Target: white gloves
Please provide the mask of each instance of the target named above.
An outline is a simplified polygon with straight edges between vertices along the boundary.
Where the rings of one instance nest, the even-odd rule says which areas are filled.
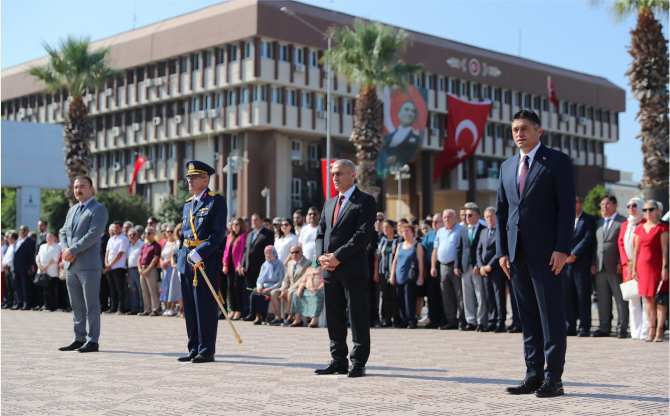
[[[188,255],[188,257],[192,262],[196,264],[202,261],[202,259],[201,257],[195,249],[193,249]]]

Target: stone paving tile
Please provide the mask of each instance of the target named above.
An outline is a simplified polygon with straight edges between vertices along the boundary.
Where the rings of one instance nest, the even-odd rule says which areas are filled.
[[[97,415],[114,416],[137,415],[287,415],[424,415],[667,415],[669,408],[669,344],[615,339],[569,338],[564,379],[566,395],[560,398],[543,399],[505,395],[503,387],[516,384],[524,377],[521,335],[425,330],[373,329],[371,357],[367,367],[368,377],[350,380],[345,375],[315,376],[312,370],[329,363],[328,338],[326,329],[266,327],[238,321],[236,327],[245,343],[238,345],[226,322],[220,323],[215,364],[197,365],[175,361],[185,352],[185,325],[182,319],[162,317],[102,316],[101,352],[90,354],[56,351],[72,340],[71,314],[47,313],[3,310],[0,315],[2,341],[1,348],[2,415]]]

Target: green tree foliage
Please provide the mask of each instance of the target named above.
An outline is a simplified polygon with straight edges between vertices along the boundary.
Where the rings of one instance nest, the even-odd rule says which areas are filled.
[[[152,215],[151,209],[142,195],[128,195],[123,192],[99,192],[95,194],[95,199],[107,208],[109,216],[109,225],[114,221],[131,221],[133,224],[140,225],[146,224],[147,218]]]
[[[191,196],[185,183],[186,182],[179,182],[178,189],[178,193],[177,197],[170,195],[162,205],[157,215],[158,218],[161,223],[168,223],[174,225],[181,223],[181,218],[185,201]]]
[[[52,230],[58,233],[63,226],[70,206],[69,201],[63,190],[49,190],[43,189],[41,192],[41,218],[48,221],[48,229]]]
[[[583,210],[585,212],[596,217],[596,219],[601,219],[600,208],[600,200],[603,194],[609,194],[607,189],[601,185],[597,185],[597,186],[590,190],[586,197],[584,201]]]
[[[5,188],[3,187],[1,191],[1,216],[2,230],[16,229],[17,212],[16,214],[17,200],[17,194],[16,189],[12,188]]]

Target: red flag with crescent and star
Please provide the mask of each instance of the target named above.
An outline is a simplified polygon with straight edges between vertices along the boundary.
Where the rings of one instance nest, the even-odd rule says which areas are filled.
[[[554,105],[557,110],[559,110],[559,103],[554,90],[553,84],[550,77],[548,77],[548,95],[550,102]]]
[[[142,166],[147,160],[147,158],[143,156],[138,156],[135,164],[132,179],[128,190],[128,194],[131,194],[134,185],[138,174]]]
[[[491,101],[473,102],[461,99],[449,93],[447,97],[448,101],[447,133],[443,149],[434,166],[433,182],[436,183],[441,175],[445,175],[474,154],[481,138],[485,132],[486,123],[491,105]]]

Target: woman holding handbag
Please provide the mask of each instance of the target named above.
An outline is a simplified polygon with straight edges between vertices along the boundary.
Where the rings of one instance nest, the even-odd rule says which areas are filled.
[[[668,240],[669,230],[668,225],[660,222],[661,206],[657,201],[647,200],[642,209],[646,222],[635,230],[635,237],[633,263],[633,276],[638,282],[638,293],[645,298],[645,304],[649,326],[649,335],[645,342],[663,342],[664,319],[668,306],[656,303],[656,296],[668,293]]]
[[[417,328],[416,309],[416,300],[417,286],[423,285],[423,263],[424,255],[422,246],[415,238],[415,228],[410,224],[405,224],[400,227],[400,233],[404,240],[403,242],[397,245],[396,254],[394,258],[389,281],[390,285],[395,285],[398,302],[398,307],[402,321],[402,326],[411,329]]]
[[[38,270],[38,274],[45,274],[48,278],[48,286],[44,293],[44,305],[41,310],[46,311],[53,311],[57,308],[57,304],[59,297],[59,261],[61,253],[61,247],[56,241],[56,234],[52,231],[47,231],[46,238],[46,244],[42,244],[36,257],[36,263]]]
[[[628,220],[622,224],[618,240],[621,263],[623,266],[623,283],[635,280],[632,273],[633,269],[632,265],[633,261],[635,232],[638,227],[647,221],[643,218],[642,207],[645,203],[639,198],[631,198],[626,205],[629,213]],[[649,325],[645,308],[643,296],[637,296],[629,300],[629,325],[632,339],[642,340],[648,337]]]

